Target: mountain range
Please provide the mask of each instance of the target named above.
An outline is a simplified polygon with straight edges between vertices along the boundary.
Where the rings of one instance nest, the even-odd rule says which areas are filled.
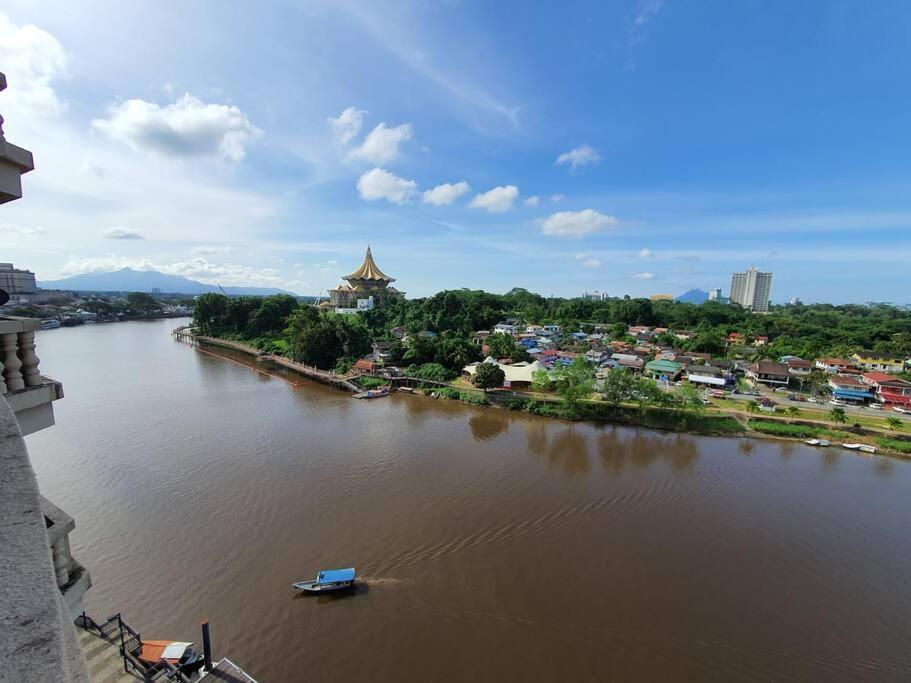
[[[126,267],[113,272],[80,274],[58,280],[40,281],[37,286],[46,289],[52,289],[84,291],[123,292],[143,292],[150,293],[156,290],[162,293],[199,294],[220,291],[218,286],[199,282],[182,276],[163,273],[152,270],[139,271]],[[285,290],[268,287],[225,286],[221,288],[226,294],[264,296],[276,294],[293,294]]]

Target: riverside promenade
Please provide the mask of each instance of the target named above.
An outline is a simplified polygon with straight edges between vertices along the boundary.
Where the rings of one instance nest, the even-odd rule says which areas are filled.
[[[195,334],[188,326],[181,326],[172,331],[172,335],[179,341],[190,344],[198,348],[202,346],[211,346],[224,348],[237,351],[252,356],[257,369],[265,369],[269,366],[277,366],[291,371],[309,379],[350,391],[357,392],[363,390],[351,381],[357,374],[352,372],[341,374],[296,362],[284,357],[265,353],[251,346],[239,342],[208,336]]]

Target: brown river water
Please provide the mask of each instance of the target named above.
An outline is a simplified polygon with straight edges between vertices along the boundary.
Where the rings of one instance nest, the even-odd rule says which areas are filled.
[[[333,388],[258,374],[239,356],[232,361],[171,340],[176,320],[87,326],[41,332],[38,345],[42,371],[64,382],[66,398],[56,404],[57,425],[26,439],[43,493],[75,517],[72,550],[94,577],[86,610],[98,619],[118,612],[145,637],[198,641],[199,620],[211,619],[215,655],[230,657],[261,681],[673,681],[906,680],[911,676],[911,462],[788,443],[681,435],[600,424],[573,424],[403,394],[360,402]],[[356,566],[362,581],[356,594],[338,598],[296,596],[288,586],[325,568]]]

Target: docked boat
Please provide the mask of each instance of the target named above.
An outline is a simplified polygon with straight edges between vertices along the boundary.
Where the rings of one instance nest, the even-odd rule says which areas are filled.
[[[868,453],[876,453],[876,448],[873,446],[864,444],[860,444],[859,449],[860,451]]]
[[[381,397],[389,394],[389,387],[380,387],[382,388],[368,390],[366,391],[357,393],[353,395],[354,398],[363,399],[368,399]]]
[[[291,584],[292,588],[296,590],[311,593],[319,593],[346,590],[354,587],[356,573],[354,568],[346,568],[344,569],[325,570],[319,572],[315,580],[302,582],[298,582]]]
[[[50,318],[46,319],[42,319],[40,323],[40,330],[46,330],[60,328],[61,324],[59,320],[55,318]]]
[[[196,651],[193,643],[162,640],[142,640],[140,651],[136,658],[149,667],[156,665],[162,660],[166,660],[184,674],[191,674],[199,670],[204,664],[204,657]]]
[[[827,447],[830,445],[830,441],[817,439],[809,439],[805,441],[808,445],[820,447]]]
[[[842,446],[843,448],[851,450],[857,450],[861,449],[862,444],[854,443],[843,443]]]

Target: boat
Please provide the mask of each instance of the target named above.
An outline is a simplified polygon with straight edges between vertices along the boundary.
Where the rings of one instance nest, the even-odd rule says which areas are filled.
[[[292,583],[291,587],[296,590],[311,593],[319,593],[337,591],[353,588],[355,584],[355,577],[356,573],[354,568],[347,568],[343,569],[325,570],[319,572],[315,580],[309,581]]]
[[[137,659],[148,667],[154,666],[164,659],[184,674],[190,674],[199,670],[204,664],[204,658],[195,648],[193,643],[163,640],[142,640],[140,650]]]
[[[368,390],[366,391],[357,393],[353,395],[354,398],[363,399],[369,399],[389,395],[389,387],[381,387],[381,388]]]
[[[876,453],[876,448],[873,446],[868,445],[864,444],[859,445],[859,450],[863,452],[870,453]]]
[[[46,319],[42,319],[40,323],[40,330],[46,330],[60,328],[61,324],[59,320],[55,318],[50,318]]]
[[[828,447],[830,444],[830,442],[826,440],[822,440],[813,438],[813,439],[804,440],[808,445],[822,447]]]
[[[861,448],[861,444],[855,443],[843,443],[842,446],[843,448],[851,450],[858,450]]]

